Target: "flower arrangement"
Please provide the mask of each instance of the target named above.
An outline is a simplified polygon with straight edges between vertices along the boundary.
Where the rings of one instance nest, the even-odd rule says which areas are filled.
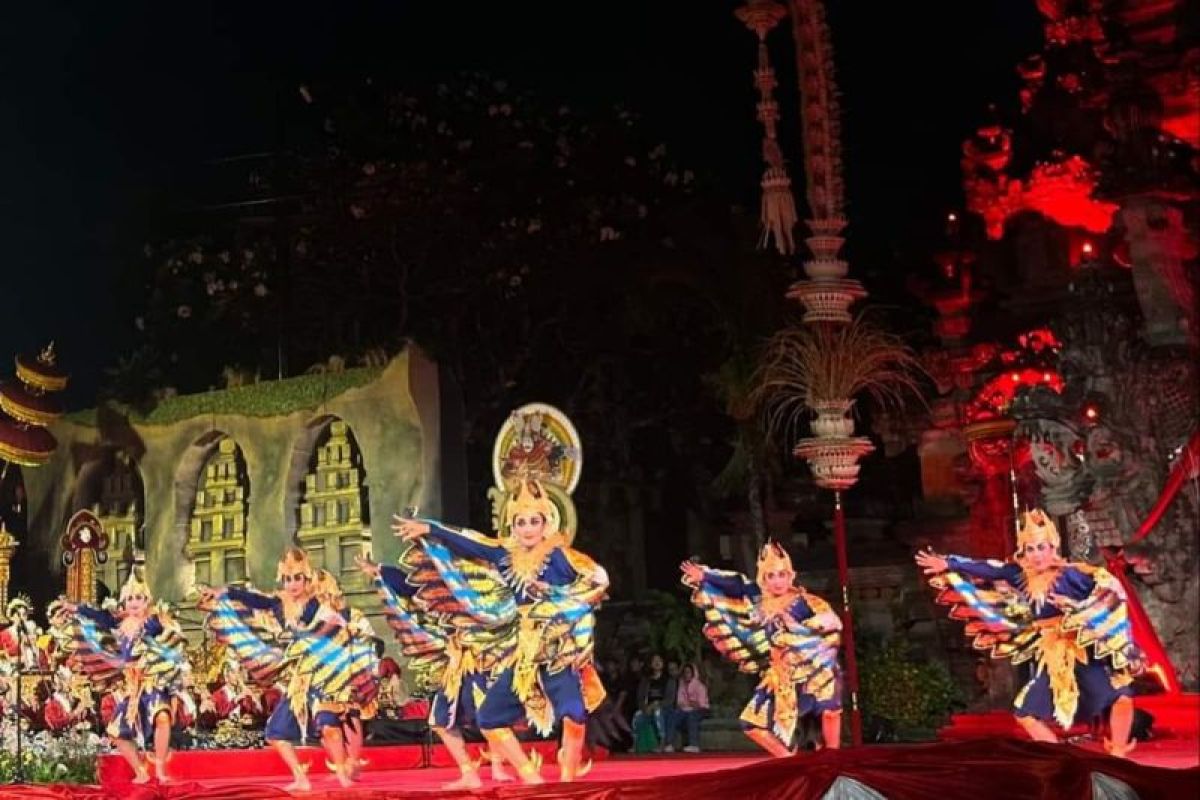
[[[24,768],[24,781],[28,783],[95,784],[97,780],[97,757],[108,748],[101,738],[85,725],[52,734],[48,730],[30,734],[26,720],[22,720],[22,751],[21,762]],[[3,746],[0,752],[0,783],[11,783],[17,778],[16,735],[15,725],[4,725],[2,737]]]

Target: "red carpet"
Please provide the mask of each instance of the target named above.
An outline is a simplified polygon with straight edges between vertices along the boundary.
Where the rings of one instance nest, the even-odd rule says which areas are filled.
[[[313,774],[314,791],[304,796],[321,800],[395,800],[436,796],[440,800],[501,799],[650,800],[666,797],[685,797],[689,800],[736,800],[753,797],[757,800],[820,800],[836,782],[853,787],[856,782],[892,800],[969,797],[973,800],[1018,800],[1028,798],[1093,800],[1093,783],[1118,781],[1130,786],[1141,800],[1200,797],[1200,768],[1168,769],[1110,757],[1077,747],[1001,739],[900,746],[877,746],[804,755],[774,762],[760,757],[682,756],[671,758],[613,758],[597,764],[588,776],[574,785],[549,784],[539,787],[489,784],[477,793],[438,791],[439,784],[456,776],[451,769],[392,770],[371,772],[354,789],[340,790],[329,776]],[[286,797],[279,778],[230,778],[199,783],[182,782],[164,787],[4,787],[0,796],[17,800],[263,800]],[[1186,754],[1173,763],[1196,763],[1195,756]],[[547,767],[543,774],[550,778],[556,770]]]

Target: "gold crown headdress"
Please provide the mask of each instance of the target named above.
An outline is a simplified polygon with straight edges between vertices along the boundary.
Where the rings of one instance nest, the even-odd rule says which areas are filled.
[[[1021,556],[1026,544],[1042,540],[1049,541],[1056,550],[1060,547],[1061,538],[1056,525],[1046,512],[1039,508],[1035,508],[1027,511],[1022,514],[1020,526],[1017,533],[1017,557]]]
[[[517,481],[510,491],[510,495],[504,510],[504,523],[500,536],[511,536],[512,524],[517,516],[536,513],[541,515],[545,521],[544,536],[549,537],[559,532],[561,525],[561,513],[542,484],[534,479]]]
[[[316,577],[314,583],[314,592],[319,600],[337,611],[341,611],[346,605],[343,591],[332,573],[325,569],[316,570]]]
[[[22,593],[17,595],[10,600],[5,608],[6,616],[11,617],[18,608],[24,608],[27,612],[31,610],[32,606],[32,601],[30,597]]]
[[[305,576],[311,584],[315,578],[315,572],[309,560],[308,554],[300,548],[294,546],[288,548],[280,559],[277,568],[276,581],[282,581],[284,576],[298,574]]]
[[[790,557],[785,549],[778,543],[772,540],[768,540],[761,549],[757,561],[756,582],[762,590],[766,590],[765,582],[766,576],[770,571],[783,570],[791,574],[794,581],[795,573]]]
[[[148,602],[151,598],[149,586],[145,583],[139,575],[136,569],[130,571],[130,573],[127,579],[120,589],[119,599],[122,604],[130,597],[136,594],[145,597]]]

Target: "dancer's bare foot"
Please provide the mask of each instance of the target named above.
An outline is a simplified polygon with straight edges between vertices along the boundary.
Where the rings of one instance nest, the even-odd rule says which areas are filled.
[[[306,775],[302,773],[294,774],[294,780],[283,788],[290,793],[303,793],[310,792],[312,788],[311,784]]]
[[[1116,757],[1123,758],[1127,758],[1136,746],[1137,740],[1131,740],[1122,746],[1120,746],[1111,741],[1106,739],[1104,742],[1104,747],[1107,753]]]
[[[444,784],[442,788],[448,790],[477,789],[482,787],[482,782],[476,771],[472,771],[464,772],[459,779]]]
[[[335,775],[342,788],[349,788],[353,786],[353,779],[351,778],[349,765],[344,765],[335,771]]]
[[[499,783],[513,782],[514,778],[501,764],[494,763],[491,768],[491,777],[492,781]]]
[[[144,766],[135,772],[135,776],[132,781],[133,784],[138,785],[143,785],[149,783],[151,779],[149,772]]]

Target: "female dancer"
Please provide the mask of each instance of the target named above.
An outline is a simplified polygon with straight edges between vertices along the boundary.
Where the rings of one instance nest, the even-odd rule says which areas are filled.
[[[361,557],[356,562],[365,575],[374,579],[389,623],[411,668],[437,675],[439,684],[430,709],[429,723],[459,767],[461,778],[445,785],[445,789],[474,789],[482,786],[477,763],[468,754],[461,729],[476,724],[477,705],[485,694],[497,667],[515,644],[510,626],[497,632],[482,628],[469,619],[460,620],[461,628],[451,620],[441,623],[420,611],[413,599],[417,589],[401,568],[378,564]],[[511,781],[498,752],[490,754],[492,779],[498,782]]]
[[[509,493],[502,511],[499,542],[474,532],[450,529],[432,521],[397,518],[392,530],[403,540],[417,543],[429,568],[419,568],[408,576],[418,587],[416,598],[427,603],[429,613],[454,610],[497,632],[509,625],[515,642],[478,710],[477,721],[491,749],[511,762],[525,783],[542,783],[537,763],[526,758],[510,727],[524,716],[536,730],[546,736],[560,720],[564,729],[559,753],[560,781],[572,781],[589,767],[581,763],[587,714],[603,700],[604,690],[593,665],[594,609],[607,593],[608,574],[591,559],[569,547],[568,533],[561,530],[561,513],[542,484],[532,479],[518,482]]]
[[[361,758],[365,735],[364,720],[375,716],[379,689],[377,673],[379,660],[375,647],[374,630],[362,612],[349,606],[337,581],[329,571],[322,569],[317,572],[316,595],[319,602],[342,615],[350,637],[349,644],[352,679],[351,690],[343,720],[343,735],[345,739],[348,770],[351,780],[357,781],[366,762]]]
[[[265,686],[272,684],[285,669],[289,671],[286,694],[271,713],[264,734],[293,773],[293,781],[286,789],[308,792],[307,764],[301,766],[294,745],[303,741],[312,730],[320,739],[339,783],[346,788],[352,781],[343,738],[342,719],[348,706],[353,678],[349,635],[344,615],[318,600],[315,572],[304,551],[292,546],[278,564],[277,577],[284,589],[271,595],[237,587],[207,588],[201,594],[201,607],[212,609],[208,621],[218,641],[230,648],[256,682]],[[270,643],[269,633],[257,625],[256,612],[269,612],[276,623],[292,636],[284,649]]]
[[[704,633],[719,651],[744,671],[763,675],[740,720],[748,737],[774,757],[790,756],[798,720],[804,714],[820,713],[824,746],[833,749],[840,747],[841,723],[841,679],[837,659],[842,623],[826,602],[795,583],[797,577],[787,552],[776,542],[767,542],[759,552],[755,583],[739,573],[711,569],[689,560],[681,565],[684,583],[694,589],[692,601],[705,612]]]
[[[1090,721],[1110,710],[1111,737],[1105,744],[1111,754],[1124,757],[1132,748],[1130,735],[1133,713],[1130,684],[1143,663],[1132,637],[1124,590],[1115,577],[1103,569],[1083,563],[1068,563],[1059,555],[1060,537],[1055,523],[1039,508],[1025,513],[1017,537],[1017,551],[1011,561],[978,560],[923,551],[914,557],[939,593],[936,602],[952,606],[950,617],[967,621],[966,632],[977,649],[989,650],[993,658],[1009,658],[1015,664],[1033,661],[1035,673],[1015,697],[1014,710],[1017,721],[1034,741],[1058,742],[1058,738],[1046,723],[1053,720],[1067,730],[1077,721]]]
[[[148,587],[134,571],[121,588],[116,613],[62,600],[60,611],[74,616],[73,665],[98,685],[123,680],[122,698],[118,703],[108,730],[118,749],[135,773],[134,783],[143,784],[150,780],[149,772],[139,758],[139,743],[153,744],[154,755],[146,757],[155,767],[155,778],[164,783],[170,780],[166,768],[170,750],[170,732],[181,704],[182,678],[187,666],[184,637],[178,625],[162,607],[154,608]]]

